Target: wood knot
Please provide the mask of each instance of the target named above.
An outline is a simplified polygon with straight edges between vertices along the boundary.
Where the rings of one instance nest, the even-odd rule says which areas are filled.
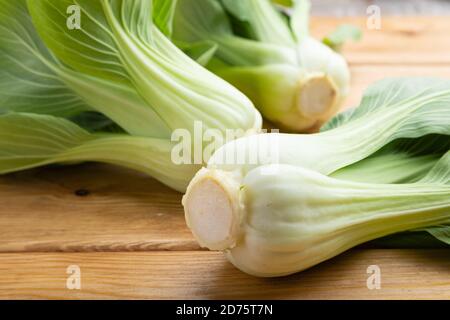
[[[79,197],[85,197],[89,195],[90,195],[91,192],[89,190],[85,189],[79,189],[75,191],[74,194]]]

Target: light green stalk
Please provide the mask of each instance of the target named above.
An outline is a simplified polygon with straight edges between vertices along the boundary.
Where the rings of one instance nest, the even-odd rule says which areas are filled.
[[[196,54],[211,70],[237,87],[251,99],[267,119],[275,123],[284,129],[292,131],[305,131],[315,129],[338,111],[340,104],[348,93],[350,74],[346,63],[342,56],[332,50],[327,46],[309,36],[309,1],[295,1],[292,16],[288,19],[280,14],[269,0],[179,0],[174,20],[174,40],[189,53],[189,47],[204,47],[205,55]]]
[[[450,162],[446,158],[446,183],[431,174],[430,180],[419,183],[393,185],[358,183],[334,179],[297,166],[282,165],[272,168],[262,166],[251,171],[241,180],[235,176],[226,176],[222,173],[212,170],[204,170],[198,174],[184,199],[187,221],[202,246],[217,250],[224,250],[232,263],[240,269],[252,275],[265,277],[282,276],[304,270],[362,243],[391,234],[408,230],[450,223]],[[214,218],[213,214],[222,216],[222,221]],[[267,174],[271,169],[276,170],[274,175]],[[214,201],[204,200],[213,195]],[[210,235],[212,231],[217,237]]]

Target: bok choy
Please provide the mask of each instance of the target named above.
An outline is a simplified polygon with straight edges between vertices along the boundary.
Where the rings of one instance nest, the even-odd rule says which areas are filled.
[[[211,128],[223,132],[230,129],[241,129],[249,135],[261,129],[261,117],[248,98],[226,82],[201,66],[176,47],[166,36],[172,28],[173,6],[166,6],[164,0],[28,0],[0,0],[0,174],[52,163],[71,163],[75,161],[100,161],[122,165],[146,172],[174,189],[183,191],[199,165],[177,165],[171,160],[172,134],[176,129],[184,129],[193,134],[195,121],[200,121],[205,129]],[[68,28],[69,8],[75,8],[80,14],[79,28]]]
[[[323,43],[309,36],[309,0],[293,1],[292,13],[289,17],[283,16],[269,0],[179,0],[174,19],[174,31],[173,38],[180,47],[214,72],[234,85],[248,96],[267,119],[284,129],[291,131],[302,131],[315,130],[338,111],[341,103],[348,93],[349,89],[350,73],[346,62],[342,56]],[[347,34],[348,28],[344,28],[327,42],[341,45]]]
[[[337,116],[326,125],[321,133],[310,135],[260,135],[239,139],[224,146],[211,158],[207,168],[202,169],[191,183],[183,200],[187,222],[200,244],[208,249],[225,251],[230,261],[243,271],[259,276],[279,276],[298,272],[339,254],[361,243],[396,233],[411,230],[426,231],[446,244],[450,243],[450,81],[424,78],[382,80],[368,89],[359,107]],[[276,157],[268,157],[266,152],[257,149],[258,158],[250,158],[255,149],[267,148],[267,139],[277,139]],[[239,158],[236,162],[227,161]]]

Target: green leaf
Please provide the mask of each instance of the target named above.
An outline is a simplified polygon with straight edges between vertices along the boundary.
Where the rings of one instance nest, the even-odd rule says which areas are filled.
[[[450,92],[450,81],[432,78],[395,78],[385,80],[372,85],[366,92],[359,108],[347,112],[334,118],[325,127],[322,134],[330,139],[329,143],[340,144],[342,148],[351,147],[352,151],[347,150],[347,155],[341,155],[347,165],[341,166],[338,170],[367,158],[392,142],[401,139],[415,139],[431,135],[437,135],[450,136],[450,114],[449,110]],[[337,158],[341,156],[334,155],[334,164],[330,163],[336,168]],[[337,170],[324,171],[328,174]],[[332,142],[335,138],[342,140]]]
[[[127,167],[148,174],[176,190],[184,191],[188,183],[199,167],[194,165],[175,165],[171,160],[171,155],[173,144],[170,140],[136,137],[123,134],[92,134],[66,119],[44,115],[21,113],[7,113],[0,116],[0,174],[8,173],[53,164],[69,164],[88,161],[102,162]]]
[[[235,86],[249,97],[267,119],[289,132],[298,132],[310,130],[328,119],[337,112],[339,106],[347,95],[349,90],[350,73],[345,59],[321,42],[309,36],[309,1],[296,1],[292,16],[284,14],[270,0],[180,0],[175,19],[174,38],[183,48],[186,43],[196,43],[207,41],[215,43],[217,48],[214,58],[206,67]]]
[[[436,163],[439,159],[439,156],[433,154],[425,156],[411,156],[406,153],[394,152],[391,154],[376,154],[333,173],[329,176],[339,179],[358,182],[385,183],[400,183],[415,182],[423,178]]]
[[[218,46],[215,57],[230,65],[237,66],[246,66],[265,65],[269,63],[279,64],[286,63],[297,64],[297,57],[295,53],[292,49],[274,44],[261,42],[254,40],[241,37],[234,34],[229,17],[226,12],[220,1],[214,0],[179,0],[174,23],[174,38],[177,43],[185,44],[188,43],[200,43],[206,41],[214,43]]]
[[[331,175],[336,178],[360,182],[383,183],[413,183],[425,178],[436,165],[450,148],[450,136],[446,135],[430,135],[415,139],[401,139],[394,141],[372,155],[356,163],[335,172]]]
[[[386,80],[375,84],[367,90],[360,107],[345,117],[339,116],[329,124],[323,132],[313,135],[280,135],[280,149],[276,158],[278,163],[299,165],[327,176],[369,157],[394,141],[401,139],[415,139],[431,135],[437,135],[450,136],[450,81],[432,78],[413,78],[407,79],[402,78]],[[258,139],[267,143],[270,138],[262,135],[257,137],[239,140],[221,148],[209,162],[213,165],[230,170],[239,168],[245,173],[255,168],[263,158],[242,165],[232,164],[224,165],[220,163],[220,159],[233,149],[237,152],[247,152],[248,145],[259,144]],[[294,141],[296,146],[294,151],[290,146]]]
[[[60,60],[72,68],[85,74],[130,85],[130,79],[122,64],[120,55],[114,39],[114,34],[110,27],[102,6],[103,1],[86,1],[60,0],[56,1],[44,0],[28,0],[28,6],[34,23],[45,43]],[[81,30],[70,30],[66,25],[69,16],[66,12],[67,8],[74,5],[81,7]],[[147,24],[151,23],[149,7],[147,13],[148,20]]]
[[[294,4],[293,2],[296,0],[272,0],[272,1],[274,4],[286,7],[288,7],[288,8],[293,6]]]
[[[47,49],[35,30],[30,17],[24,0],[13,1],[1,0],[0,14],[4,16],[0,21],[0,36],[3,40],[0,44],[0,63],[2,67],[0,71],[0,109],[21,112],[29,112],[67,117],[73,117],[87,110],[96,110],[107,115],[132,133],[161,137],[171,134],[157,116],[136,93],[120,84],[103,81],[80,73],[76,73],[63,66]],[[38,4],[38,0],[32,3]]]
[[[298,43],[300,43],[306,39],[309,35],[309,24],[310,20],[309,19],[311,8],[311,4],[309,0],[293,0],[293,11],[291,17],[291,28],[294,35]]]
[[[260,130],[261,118],[249,100],[235,88],[202,67],[176,47],[158,28],[153,22],[152,0],[62,0],[58,1],[42,0],[18,1],[0,0],[5,5],[0,8],[0,30],[6,41],[1,44],[3,56],[8,57],[10,44],[17,44],[24,61],[31,71],[26,70],[18,63],[3,73],[18,74],[23,82],[46,83],[46,76],[51,73],[51,80],[59,84],[89,108],[83,108],[76,112],[66,112],[59,106],[53,107],[50,92],[41,92],[45,101],[39,102],[40,110],[28,109],[34,113],[8,113],[21,108],[11,107],[6,99],[0,107],[2,117],[0,132],[5,137],[0,144],[0,152],[4,156],[0,161],[0,174],[53,163],[71,163],[79,161],[99,161],[122,165],[145,172],[173,188],[183,191],[199,166],[182,165],[176,167],[170,156],[174,146],[170,139],[174,129],[194,130],[195,121],[201,121],[204,129],[213,128],[224,132],[229,129]],[[67,8],[77,6],[81,13],[81,28],[72,29],[66,24],[70,14]],[[26,97],[36,85],[29,83],[19,93]],[[63,116],[67,118],[44,116],[39,117],[38,113],[49,113]],[[68,139],[50,141],[57,132]],[[23,106],[32,105],[32,99],[23,100]],[[40,67],[38,75],[33,71],[35,66]],[[157,15],[160,23],[166,18]],[[0,96],[9,92],[0,90]],[[111,132],[122,133],[115,136]],[[66,103],[61,96],[61,103]]]
[[[448,107],[450,82],[444,80],[425,78],[415,78],[403,79],[387,79],[375,84],[367,90],[359,108],[352,109],[337,116],[329,122],[322,128],[324,132],[344,126],[353,122],[362,121],[370,121],[370,114],[380,112],[387,112],[392,108],[396,108],[404,104],[412,104],[412,106],[420,106],[415,115],[409,118],[409,125],[404,124],[404,130],[402,134],[417,138],[395,140],[374,154],[332,174],[335,178],[380,183],[408,183],[420,181],[430,183],[448,183],[450,172],[450,159],[448,151],[450,147],[450,127]],[[408,236],[422,239],[419,231],[398,237],[401,241],[387,239],[374,242],[395,245],[408,243]],[[425,102],[419,98],[427,95],[436,97]],[[441,135],[426,135],[426,131],[438,133]],[[440,240],[438,236],[440,232],[429,232]],[[420,138],[420,132],[424,135]]]
[[[427,176],[422,179],[422,182],[437,184],[441,183],[442,184],[446,184],[450,185],[450,151],[447,151],[439,160],[433,167],[427,175]],[[447,140],[447,150],[450,150],[448,146],[450,144]],[[448,136],[448,140],[450,140],[450,136]]]
[[[368,89],[359,108],[353,109],[336,116],[322,130],[327,131],[348,125],[353,122],[369,121],[372,113],[383,112],[388,113],[390,108],[395,108],[404,104],[409,105],[413,108],[419,106],[415,115],[409,118],[403,125],[403,130],[398,130],[398,135],[417,137],[425,135],[421,138],[395,140],[373,155],[338,171],[333,174],[336,178],[383,183],[406,183],[419,181],[430,183],[448,183],[450,175],[450,159],[448,151],[450,147],[450,119],[449,104],[450,82],[442,80],[426,78],[413,78],[411,79],[390,79],[379,82]],[[408,243],[408,237],[423,239],[419,231],[393,239],[386,239],[374,242],[388,244],[393,246]],[[446,242],[445,237],[448,227],[441,229],[433,229],[429,233],[442,241]],[[430,99],[421,100],[420,97],[429,95]],[[427,132],[442,134],[426,136]],[[400,241],[394,239],[404,239]]]
[[[429,133],[440,133],[449,134],[450,126],[450,113],[448,112],[448,103],[450,91],[450,81],[441,79],[421,77],[422,78],[413,77],[411,78],[390,78],[376,82],[365,91],[363,98],[358,108],[351,109],[336,116],[322,127],[322,132],[341,127],[349,123],[353,123],[365,117],[372,117],[372,114],[388,113],[390,109],[398,108],[399,105],[404,105],[408,112],[413,111],[414,116],[408,119],[410,123],[408,127],[413,135],[417,137],[423,136],[422,132],[427,132],[429,128],[435,131]],[[417,128],[417,134],[413,134],[414,128]]]
[[[362,246],[368,247],[388,249],[397,249],[401,248],[408,249],[433,249],[448,248],[447,244],[425,231],[409,231],[391,235],[386,237],[380,238],[372,241]]]
[[[250,10],[252,7],[252,3],[251,5],[252,0],[245,1],[227,0],[220,0],[226,10],[240,20],[245,21],[250,21],[252,17]]]
[[[332,33],[323,39],[324,43],[331,48],[336,51],[340,51],[345,42],[351,40],[355,42],[361,40],[362,36],[362,30],[356,26],[350,25],[341,25]]]
[[[310,26],[311,0],[272,0],[273,3],[282,7],[289,8],[291,9],[286,12],[290,19],[290,27],[297,43],[301,43],[310,36]]]
[[[70,117],[91,109],[83,100],[64,83],[54,70],[57,63],[50,53],[45,47],[35,31],[30,18],[28,14],[25,1],[21,0],[12,1],[6,0],[0,0],[0,109],[21,112],[29,112],[66,117]]]
[[[177,0],[153,0],[153,19],[155,23],[159,28],[166,36],[171,37],[173,30],[173,21],[177,4]]]
[[[223,7],[221,5],[220,1],[214,0],[204,0],[200,1],[194,0],[178,0],[178,4],[176,9],[174,22],[175,26],[174,31],[175,39],[187,42],[195,42],[202,41],[209,37],[231,36],[233,32],[230,22]]]
[[[213,128],[221,130],[240,128],[251,129],[259,124],[259,118],[249,100],[237,90],[196,63],[170,42],[152,22],[152,1],[144,0],[127,1],[123,0],[62,0],[57,2],[49,0],[29,0],[28,4],[36,27],[46,44],[58,58],[74,72],[67,80],[81,94],[90,88],[88,102],[117,123],[128,132],[136,135],[168,137],[174,129],[185,128],[193,132],[195,120],[202,121],[205,128]],[[78,5],[82,13],[81,30],[69,30],[66,26],[66,8],[71,5]]]
[[[202,42],[198,42],[190,44],[186,44],[178,43],[178,46],[183,49],[183,51],[200,64],[200,65],[205,66],[213,59],[218,49],[218,45],[211,41],[204,41]]]
[[[439,226],[425,229],[425,230],[439,240],[449,245],[450,245],[450,225],[445,225],[447,226]]]
[[[290,29],[286,22],[278,11],[274,7],[270,0],[248,0],[244,1],[238,0],[221,0],[225,9],[236,18],[247,23],[255,40],[267,43],[292,46],[294,43]]]
[[[111,120],[103,115],[97,112],[84,112],[68,119],[73,122],[79,126],[91,132],[107,132],[124,133],[123,129],[122,129]]]

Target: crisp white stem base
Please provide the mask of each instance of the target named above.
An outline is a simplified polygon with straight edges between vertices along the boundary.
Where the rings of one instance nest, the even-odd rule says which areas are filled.
[[[338,100],[339,93],[337,88],[333,81],[328,76],[322,75],[315,75],[307,78],[302,84],[301,89],[299,92],[298,101],[298,111],[306,117],[321,120],[327,119],[327,118],[335,113],[336,106],[338,105]]]
[[[221,171],[206,169],[202,169],[193,180],[188,188],[186,195],[183,198],[183,203],[185,210],[186,221],[194,236],[201,246],[213,250],[226,250],[234,247],[238,241],[241,219],[241,211],[239,197],[240,185],[237,178],[231,173]]]

